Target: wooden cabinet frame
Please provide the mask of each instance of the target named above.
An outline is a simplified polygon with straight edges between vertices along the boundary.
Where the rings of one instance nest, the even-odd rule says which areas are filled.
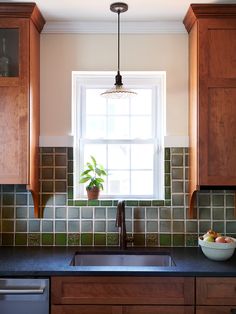
[[[19,32],[19,77],[0,77],[0,102],[1,106],[0,113],[0,129],[2,140],[0,144],[0,184],[25,184],[28,190],[31,191],[34,203],[34,210],[36,218],[40,216],[39,209],[39,124],[39,108],[40,104],[39,93],[39,62],[40,58],[39,53],[40,33],[45,23],[43,18],[35,3],[0,3],[0,28],[16,28]],[[6,121],[4,125],[3,121]]]
[[[236,4],[230,4],[224,5],[220,4],[192,4],[187,13],[184,20],[184,24],[189,34],[189,125],[190,147],[190,205],[189,218],[196,217],[195,199],[196,191],[207,189],[236,189],[236,110],[235,106],[236,96],[236,71],[235,60],[236,38]]]

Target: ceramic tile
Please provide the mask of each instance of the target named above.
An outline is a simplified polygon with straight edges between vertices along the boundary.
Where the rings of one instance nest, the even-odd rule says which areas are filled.
[[[94,232],[105,232],[106,230],[106,222],[104,221],[95,221],[94,224]]]
[[[149,219],[158,219],[158,208],[154,207],[149,207],[151,208],[146,208],[146,218]]]
[[[144,219],[145,217],[145,208],[137,207],[138,208],[134,208],[134,219]]]
[[[66,217],[66,207],[56,207],[55,210],[55,218],[60,219],[65,219]]]
[[[66,221],[62,220],[55,220],[55,232],[66,232],[67,230],[67,228]]]
[[[40,234],[38,233],[29,233],[28,236],[28,246],[40,246]]]
[[[171,235],[169,234],[160,234],[160,246],[164,246],[168,247],[171,246]]]
[[[80,238],[79,234],[74,233],[76,234],[71,233],[73,234],[68,234],[68,245],[71,246],[76,246],[80,245]]]
[[[27,207],[17,207],[16,210],[16,217],[17,219],[22,218],[27,218],[28,214],[28,212]]]
[[[101,245],[99,246],[105,246],[106,244],[106,236],[105,232],[104,234],[99,234],[101,233],[97,234],[95,232],[94,237],[94,245],[99,245],[97,246]]]
[[[94,216],[95,214],[95,219],[106,219],[106,208],[104,207],[97,207],[96,209],[95,207]]]
[[[185,235],[183,234],[173,234],[173,246],[185,246]]]
[[[68,232],[73,232],[71,233],[76,232],[80,232],[80,221],[74,220],[70,221],[69,219],[68,224]]]
[[[164,208],[160,208],[159,211],[159,215],[160,219],[171,219],[171,208],[163,207]]]
[[[117,246],[119,243],[119,239],[118,234],[114,233],[107,233],[107,245],[110,246]]]
[[[93,208],[91,207],[82,207],[81,210],[81,218],[84,219],[92,219],[93,217]]]
[[[27,221],[25,220],[16,220],[15,228],[16,232],[27,232]]]
[[[56,233],[55,236],[55,245],[64,246],[67,244],[67,234],[61,233]]]
[[[51,233],[52,234],[44,233],[42,235],[42,245],[54,245],[54,235]]]
[[[158,244],[158,234],[154,234],[148,233],[150,234],[146,234],[146,245],[149,247],[154,247],[158,246],[159,242]]]
[[[93,234],[91,233],[83,233],[85,234],[81,234],[81,245],[88,246],[94,245],[93,244]]]
[[[69,207],[68,210],[68,219],[79,219],[80,217],[80,209],[77,207]]]
[[[26,246],[27,244],[27,234],[25,233],[16,233],[15,236],[15,245],[18,246],[18,245],[21,246]]]

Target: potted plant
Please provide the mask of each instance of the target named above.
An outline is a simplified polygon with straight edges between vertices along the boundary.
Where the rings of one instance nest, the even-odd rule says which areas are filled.
[[[91,160],[91,162],[87,162],[86,165],[86,169],[81,173],[80,178],[80,183],[84,183],[88,182],[88,184],[86,187],[87,194],[89,200],[96,199],[98,199],[100,191],[101,190],[103,190],[103,184],[104,180],[101,176],[107,176],[107,173],[102,165],[98,164],[96,160],[93,156],[90,156]]]

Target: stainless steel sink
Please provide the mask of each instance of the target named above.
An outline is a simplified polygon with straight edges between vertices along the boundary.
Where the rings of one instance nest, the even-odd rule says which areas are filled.
[[[151,254],[129,253],[86,253],[76,252],[72,260],[71,266],[117,266],[121,267],[123,266],[146,267],[165,267],[176,266],[171,256],[165,253],[161,254]]]

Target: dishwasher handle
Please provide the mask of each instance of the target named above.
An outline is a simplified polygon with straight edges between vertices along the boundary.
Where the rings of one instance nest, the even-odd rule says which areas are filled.
[[[1,289],[0,287],[0,295],[7,295],[12,294],[10,295],[27,294],[43,294],[45,290],[46,287],[32,288],[28,287],[30,288],[17,288]]]

